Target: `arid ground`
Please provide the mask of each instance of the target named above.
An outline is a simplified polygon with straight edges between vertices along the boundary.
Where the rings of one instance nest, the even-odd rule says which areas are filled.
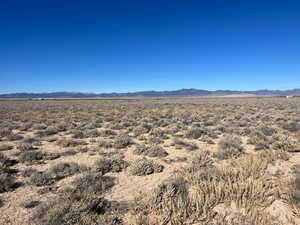
[[[300,98],[230,98],[194,99],[142,99],[120,100],[82,100],[0,101],[0,225],[97,225],[182,225],[293,225],[300,224]]]

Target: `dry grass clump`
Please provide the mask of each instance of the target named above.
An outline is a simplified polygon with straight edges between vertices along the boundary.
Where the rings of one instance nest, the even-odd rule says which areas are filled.
[[[112,172],[120,172],[125,169],[129,166],[129,163],[119,157],[116,157],[112,158],[105,158],[99,159],[95,162],[94,167],[93,169],[98,172],[100,172],[103,176],[105,173]]]
[[[163,171],[164,167],[161,165],[151,160],[144,158],[140,158],[131,163],[131,165],[128,169],[129,174],[137,176],[141,176],[148,175],[155,173],[159,173]]]
[[[191,207],[187,185],[184,179],[180,178],[174,178],[163,183],[153,190],[150,197],[144,201],[141,199],[136,199],[136,203],[134,208],[130,212],[133,217],[133,225],[168,224],[184,224],[185,219],[187,219],[190,212],[188,211]],[[153,214],[150,212],[158,212]],[[177,219],[170,219],[175,218]]]
[[[175,225],[186,224],[223,224],[221,223],[212,223],[217,213],[214,208],[223,203],[229,204],[233,202],[240,208],[245,210],[246,215],[257,217],[257,221],[263,221],[263,215],[257,213],[271,205],[274,200],[274,185],[268,177],[266,173],[266,166],[269,158],[260,156],[244,156],[233,166],[219,166],[205,171],[212,171],[203,176],[203,170],[196,170],[192,171],[188,170],[179,171],[175,177],[178,182],[160,185],[153,193],[154,197],[140,199],[140,202],[130,213],[134,225],[175,224]],[[256,224],[262,224],[257,222]]]

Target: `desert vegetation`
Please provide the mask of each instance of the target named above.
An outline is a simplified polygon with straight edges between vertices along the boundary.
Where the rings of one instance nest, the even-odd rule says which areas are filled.
[[[271,98],[217,98],[189,99],[71,100],[48,100],[40,101],[28,100],[0,101],[0,224],[65,225],[203,225],[293,225],[300,224],[300,98]]]

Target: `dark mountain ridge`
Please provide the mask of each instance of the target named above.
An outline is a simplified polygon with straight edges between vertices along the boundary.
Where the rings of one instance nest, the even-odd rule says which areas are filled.
[[[4,99],[8,99],[12,98],[16,99],[43,98],[108,98],[145,97],[180,97],[192,97],[217,96],[243,95],[271,96],[279,96],[296,95],[300,95],[300,88],[296,89],[288,90],[272,90],[264,89],[266,90],[246,91],[223,90],[207,91],[209,90],[196,89],[190,88],[192,89],[183,89],[171,91],[142,91],[138,92],[116,93],[94,93],[72,92],[61,92],[39,93],[20,93],[0,94],[0,98]]]

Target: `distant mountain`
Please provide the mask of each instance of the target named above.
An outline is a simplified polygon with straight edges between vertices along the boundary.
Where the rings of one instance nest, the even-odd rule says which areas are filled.
[[[18,93],[4,94],[0,94],[0,98],[5,99],[15,98],[19,99],[42,98],[124,98],[128,97],[132,98],[136,97],[150,97],[154,98],[165,97],[189,97],[219,96],[242,95],[272,96],[298,95],[300,95],[300,87],[299,89],[285,90],[270,90],[244,91],[222,90],[211,91],[198,89],[183,89],[171,91],[143,91],[139,92],[117,93],[102,93],[98,94],[94,93],[69,92],[62,92],[40,93]]]

